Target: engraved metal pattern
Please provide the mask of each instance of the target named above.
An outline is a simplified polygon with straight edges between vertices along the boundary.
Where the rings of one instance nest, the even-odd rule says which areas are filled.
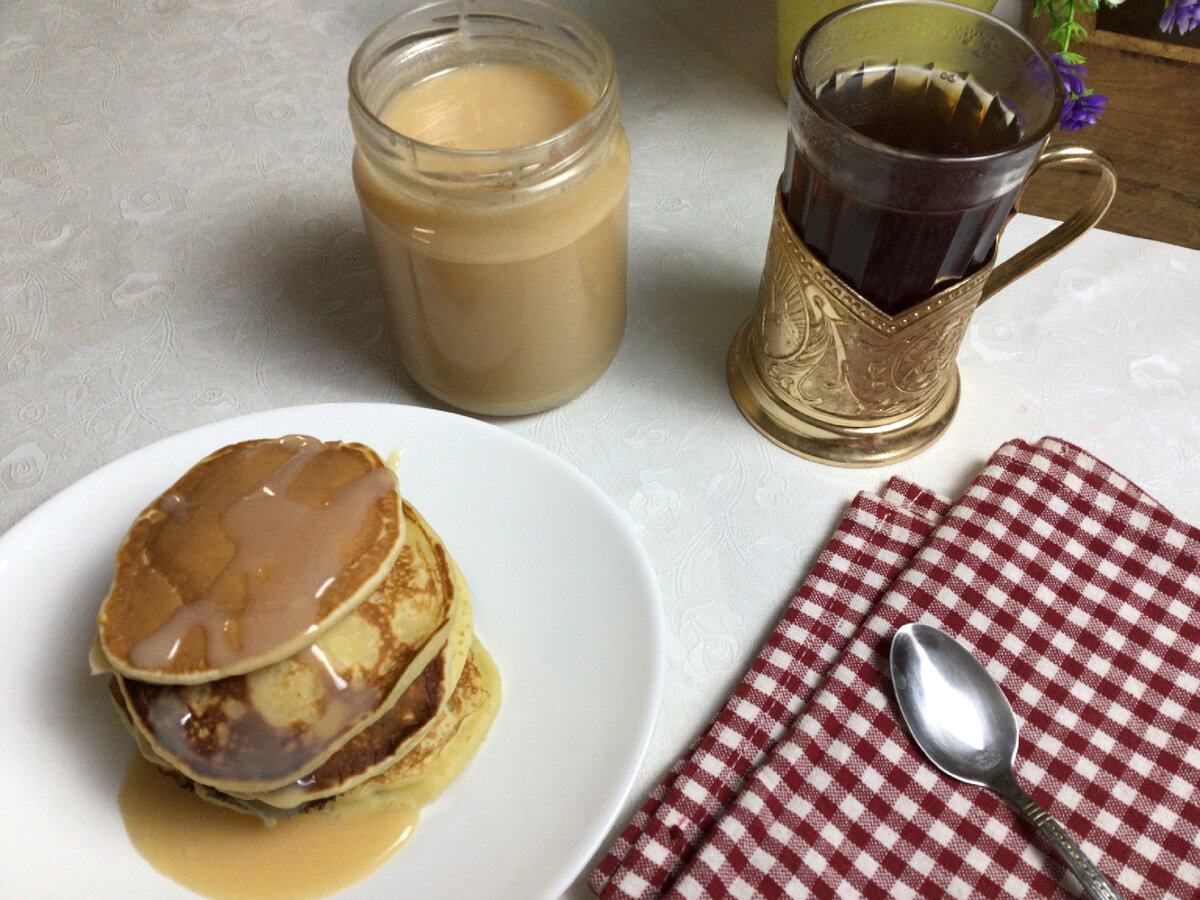
[[[976,273],[895,317],[881,312],[815,258],[794,233],[777,196],[754,327],[754,357],[762,377],[790,406],[841,420],[861,420],[866,427],[908,416],[934,404],[951,383],[955,357],[991,269],[990,261]]]

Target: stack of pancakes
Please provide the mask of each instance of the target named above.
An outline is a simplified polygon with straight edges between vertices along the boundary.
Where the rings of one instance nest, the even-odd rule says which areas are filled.
[[[500,702],[500,675],[474,634],[471,604],[464,578],[436,532],[399,493],[394,473],[366,446],[294,436],[232,444],[203,459],[138,516],[119,550],[112,586],[99,611],[92,670],[110,674],[110,694],[145,758],[207,800],[272,819],[330,804],[372,800],[418,806],[430,801],[460,772],[485,736]]]

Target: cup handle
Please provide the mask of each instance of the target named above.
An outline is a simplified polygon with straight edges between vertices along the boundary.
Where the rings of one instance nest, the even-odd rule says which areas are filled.
[[[1034,165],[1031,176],[1044,168],[1059,167],[1094,171],[1099,180],[1086,204],[1054,229],[994,268],[984,285],[980,303],[1019,277],[1059,252],[1095,225],[1106,212],[1116,193],[1117,181],[1114,165],[1106,157],[1090,149],[1076,146],[1060,145],[1045,150]]]

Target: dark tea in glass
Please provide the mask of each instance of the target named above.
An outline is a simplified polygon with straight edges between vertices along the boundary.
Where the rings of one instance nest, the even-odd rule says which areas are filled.
[[[885,312],[894,314],[930,296],[948,284],[969,275],[987,260],[1020,187],[967,209],[901,209],[859,199],[839,188],[811,165],[790,139],[783,183],[785,211],[797,231],[826,264]],[[1022,128],[1014,112],[967,74],[908,64],[877,67],[860,66],[837,74],[815,89],[817,100],[832,115],[867,138],[904,151],[958,157],[993,153],[1020,144]]]
[[[1034,58],[992,53],[996,44],[937,21],[942,4],[930,4],[909,16],[899,4],[882,4],[876,10],[851,7],[817,25],[801,43],[794,62],[787,157],[781,187],[784,210],[801,240],[835,273],[885,313],[898,314],[975,271],[986,262],[1049,133],[1044,111],[1062,100],[1053,67],[1033,66]]]

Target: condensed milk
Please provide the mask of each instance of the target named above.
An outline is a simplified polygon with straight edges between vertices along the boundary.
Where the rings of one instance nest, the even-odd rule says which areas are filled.
[[[435,397],[468,411],[492,415],[524,414],[550,408],[580,393],[602,373],[614,357],[624,334],[629,150],[621,122],[612,53],[595,30],[568,12],[531,0],[496,0],[482,5],[446,0],[417,8],[388,21],[361,46],[350,69],[350,108],[357,146],[353,163],[354,181],[382,283],[394,347],[410,376]]]
[[[420,814],[415,808],[383,806],[342,815],[320,812],[293,817],[269,826],[257,818],[207,803],[187,791],[181,789],[139,755],[130,760],[120,794],[120,806],[126,830],[137,851],[159,872],[179,884],[211,900],[317,900],[352,885],[379,867],[410,838]]]

